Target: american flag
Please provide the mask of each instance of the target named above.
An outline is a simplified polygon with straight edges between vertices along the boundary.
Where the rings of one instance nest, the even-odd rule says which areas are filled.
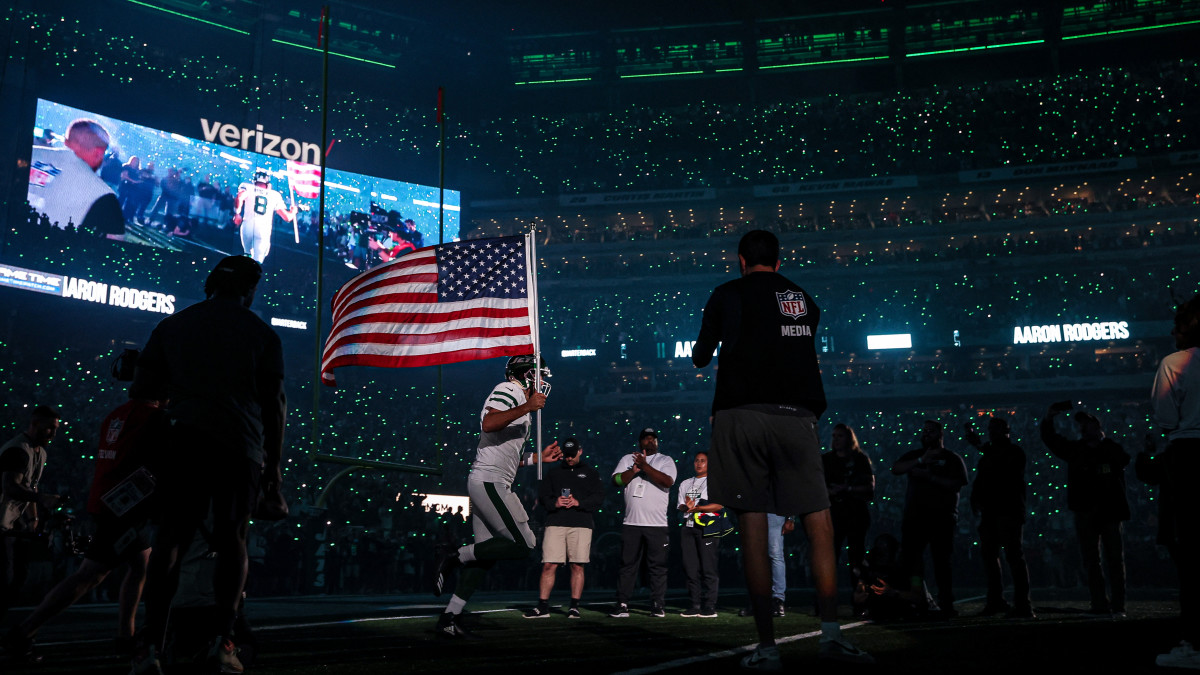
[[[318,197],[320,189],[320,166],[287,160],[287,173],[289,182],[292,188],[299,197],[311,199]]]
[[[340,366],[415,367],[530,353],[534,352],[531,303],[534,276],[528,263],[529,244],[527,235],[457,242],[419,249],[359,275],[339,289],[332,299],[332,328],[322,353],[321,378],[326,385],[336,386],[332,370]]]

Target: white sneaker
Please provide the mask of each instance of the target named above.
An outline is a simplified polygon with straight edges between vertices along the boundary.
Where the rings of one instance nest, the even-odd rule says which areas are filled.
[[[867,664],[874,664],[875,660],[869,654],[853,645],[843,637],[839,639],[821,640],[818,655],[822,659],[852,663]]]
[[[781,672],[783,668],[778,647],[774,646],[770,647],[758,647],[750,654],[742,659],[740,664],[743,669],[770,672]]]
[[[1185,640],[1165,654],[1161,654],[1156,657],[1156,663],[1158,666],[1175,668],[1196,669],[1200,670],[1200,652],[1197,652],[1189,642]]]

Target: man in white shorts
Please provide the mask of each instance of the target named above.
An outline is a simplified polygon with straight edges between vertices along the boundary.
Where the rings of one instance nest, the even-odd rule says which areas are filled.
[[[476,457],[468,481],[468,492],[471,504],[474,543],[446,552],[439,558],[433,583],[434,594],[440,596],[445,589],[448,573],[456,567],[462,567],[457,585],[445,612],[439,617],[435,630],[440,637],[457,638],[470,636],[460,623],[460,616],[467,601],[482,582],[488,570],[499,560],[526,559],[537,543],[528,523],[528,516],[520,500],[511,490],[518,467],[536,464],[534,452],[522,453],[532,425],[532,413],[544,407],[549,386],[544,382],[551,374],[542,362],[540,369],[533,354],[510,357],[505,368],[506,380],[496,386],[488,396],[481,414],[481,435]],[[542,450],[542,462],[554,462],[562,457],[556,441]]]

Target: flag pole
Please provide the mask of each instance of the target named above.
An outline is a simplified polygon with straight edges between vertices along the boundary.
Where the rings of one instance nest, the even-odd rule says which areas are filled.
[[[291,210],[293,211],[292,218],[292,222],[293,226],[295,243],[299,244],[298,219],[295,212],[296,208],[295,200],[296,196],[296,193],[293,180],[289,170],[288,182],[289,186],[290,204]]]
[[[317,230],[317,275],[315,313],[315,374],[313,385],[311,448],[310,456],[315,457],[319,448],[319,413],[323,348],[321,323],[323,296],[324,224],[325,206],[325,188],[328,124],[328,82],[330,11],[329,5],[325,5],[322,9],[318,39],[323,51],[321,118],[320,173]]]
[[[541,378],[541,372],[540,327],[538,317],[538,299],[536,265],[536,237],[533,227],[526,234],[527,254],[526,263],[529,282],[529,297],[531,316],[530,323],[535,352],[535,390],[540,392]],[[536,411],[536,443],[535,450],[537,462],[537,477],[539,481],[543,478],[542,446],[542,409]]]
[[[437,94],[437,115],[436,120],[439,126],[439,186],[438,215],[439,233],[438,242],[439,246],[444,245],[444,188],[445,166],[445,132],[444,109],[444,87],[439,86]],[[437,421],[436,444],[436,460],[439,467],[443,467],[444,430],[445,424],[443,418],[443,367],[440,363],[437,367],[437,400],[435,417]]]

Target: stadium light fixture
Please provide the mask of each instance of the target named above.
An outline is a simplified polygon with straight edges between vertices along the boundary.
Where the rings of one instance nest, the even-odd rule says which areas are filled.
[[[867,347],[871,350],[898,349],[910,349],[912,346],[911,334],[904,334],[874,335],[867,335]]]
[[[652,77],[677,76],[701,74],[705,71],[699,70],[694,71],[684,71],[660,73],[634,74],[624,75],[619,75],[619,79],[645,78]]]
[[[1043,44],[1045,40],[1039,39],[1037,40],[1023,41],[1019,42],[988,45],[921,52],[906,54],[906,57],[916,57],[943,54],[958,53],[995,49]]]
[[[549,84],[580,82],[590,81],[591,77],[584,77],[582,78],[571,78],[531,81],[514,82],[514,85],[519,86],[526,85]]]
[[[889,56],[877,56],[873,57],[860,57],[856,58],[827,60],[801,63],[783,64],[760,66],[759,70],[790,68],[815,66],[820,65],[828,65],[844,63],[871,61],[887,60]]]
[[[247,36],[251,34],[247,31],[200,18],[138,0],[128,0],[130,3],[169,14],[174,16],[230,31]]]
[[[1200,20],[1177,22],[1153,26],[1149,26],[1119,29],[1108,31],[1067,36],[1063,36],[1062,40],[1068,40],[1108,36],[1126,33],[1190,26],[1200,24]]]
[[[395,69],[395,65],[372,60],[340,53],[329,51],[330,56],[336,56],[340,58],[362,62],[383,67]],[[323,50],[313,47],[283,40],[274,37],[271,42],[316,52],[323,52]]]

